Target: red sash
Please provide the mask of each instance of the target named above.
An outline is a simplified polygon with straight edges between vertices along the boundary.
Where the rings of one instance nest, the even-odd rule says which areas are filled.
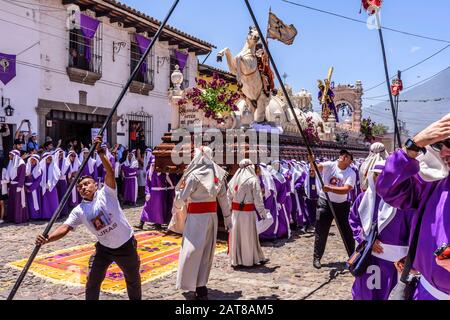
[[[251,203],[252,204],[245,204],[242,209],[239,203],[232,202],[232,210],[239,211],[249,212],[256,211],[255,205]]]
[[[190,214],[201,214],[208,213],[217,212],[217,202],[201,202],[197,203],[189,203],[187,211]]]

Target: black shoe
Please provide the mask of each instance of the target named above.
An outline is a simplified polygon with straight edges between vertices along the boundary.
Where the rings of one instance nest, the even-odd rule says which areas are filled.
[[[315,260],[314,258],[313,264],[314,268],[319,269],[323,268],[322,267],[320,260],[321,259],[316,258]]]
[[[266,258],[260,261],[260,265],[265,265],[270,262],[270,259]]]
[[[195,296],[196,300],[208,300],[208,290],[206,286],[202,286],[204,287],[197,287],[196,289]]]

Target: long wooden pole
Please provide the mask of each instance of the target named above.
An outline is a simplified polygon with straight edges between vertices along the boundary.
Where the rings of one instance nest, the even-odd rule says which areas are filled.
[[[264,47],[267,53],[281,87],[283,91],[285,97],[291,110],[298,128],[304,141],[309,155],[313,157],[314,155],[310,146],[309,140],[304,131],[295,112],[292,102],[283,82],[280,74],[276,64],[270,52],[266,41],[255,16],[252,8],[248,0],[244,0],[257,30]],[[348,246],[347,242],[345,240],[344,234],[341,226],[340,225],[332,203],[327,193],[324,193],[329,206],[333,216],[335,220],[336,225],[344,243],[347,252],[349,256],[353,253]],[[322,186],[324,185],[323,180],[318,168],[317,164],[313,162],[314,169],[319,180]]]
[[[111,121],[113,116],[128,90],[132,82],[140,70],[141,66],[143,65],[157,40],[160,36],[168,20],[178,4],[180,0],[175,0],[167,15],[159,27],[149,46],[143,55],[127,81],[120,94],[113,106],[105,122],[99,131],[99,135],[102,135]],[[43,233],[43,237],[47,237],[50,231],[66,204],[72,191],[81,175],[83,169],[93,154],[97,144],[93,144],[90,149],[89,156],[84,159],[75,177],[70,184],[59,205],[56,211],[47,225]],[[33,251],[15,283],[7,299],[8,300],[12,300],[17,292],[27,273],[31,265],[38,253],[41,247],[40,245],[36,245]]]
[[[401,147],[402,144],[399,130],[398,125],[397,115],[395,110],[394,101],[390,86],[390,80],[387,60],[385,47],[383,35],[380,18],[379,10],[375,13],[376,15],[377,25],[380,41],[382,51],[386,81],[387,86],[390,100],[391,109],[393,117],[394,123],[395,136],[397,139],[398,146]]]

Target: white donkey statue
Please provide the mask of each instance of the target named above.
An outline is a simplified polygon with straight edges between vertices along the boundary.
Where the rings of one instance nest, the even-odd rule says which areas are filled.
[[[236,76],[238,83],[241,87],[241,90],[245,97],[247,105],[252,112],[254,112],[254,122],[261,123],[265,121],[265,114],[266,108],[269,103],[271,97],[267,97],[263,90],[263,84],[261,75],[258,66],[258,60],[255,48],[260,39],[257,29],[251,26],[244,47],[235,58],[228,47],[219,52],[217,56],[219,62],[225,54],[228,63],[229,71]]]

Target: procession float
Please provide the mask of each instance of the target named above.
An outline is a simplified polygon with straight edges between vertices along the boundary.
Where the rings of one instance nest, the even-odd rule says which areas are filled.
[[[231,90],[228,83],[217,72],[208,80],[197,78],[197,86],[190,89],[182,89],[183,75],[177,67],[171,76],[173,86],[170,90],[171,130],[162,137],[162,142],[154,150],[156,161],[155,165],[158,172],[181,173],[186,165],[194,148],[203,145],[210,145],[215,151],[215,160],[232,174],[237,170],[239,161],[245,158],[250,158],[256,163],[274,160],[307,160],[308,153],[291,109],[289,108],[284,94],[276,89],[267,54],[260,43],[260,38],[255,28],[250,28],[243,49],[235,57],[227,47],[218,53],[218,62],[225,56],[230,74],[235,75],[238,90]],[[294,105],[294,110],[317,158],[335,159],[343,148],[351,151],[357,159],[368,155],[368,147],[361,132],[363,87],[360,80],[353,85],[335,85],[332,81],[333,68],[330,68],[327,79],[318,81],[318,98],[322,108],[321,114],[313,111],[313,95],[304,89],[297,93],[293,92],[292,88],[286,85],[289,96]]]

